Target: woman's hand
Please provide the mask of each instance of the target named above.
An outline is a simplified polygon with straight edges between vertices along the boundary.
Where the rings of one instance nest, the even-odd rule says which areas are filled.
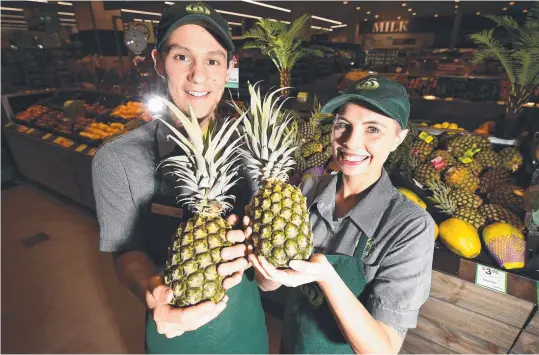
[[[322,254],[317,253],[312,255],[308,261],[298,260],[294,260],[289,263],[290,269],[277,269],[272,265],[262,256],[257,256],[253,254],[249,254],[249,259],[257,271],[261,274],[268,280],[290,287],[295,287],[313,282],[323,282],[335,274],[332,265],[328,262],[326,257]]]

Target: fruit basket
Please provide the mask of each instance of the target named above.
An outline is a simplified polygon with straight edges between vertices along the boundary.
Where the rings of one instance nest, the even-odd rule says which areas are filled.
[[[525,213],[523,205],[525,188],[518,177],[524,159],[518,147],[495,145],[484,135],[466,134],[457,130],[434,135],[419,127],[414,129],[396,151],[391,154],[386,164],[386,169],[391,174],[394,185],[412,192],[405,195],[428,211],[439,226],[439,236],[437,244],[464,258],[486,260],[490,264],[507,269],[523,269],[526,256],[526,246],[524,217]]]

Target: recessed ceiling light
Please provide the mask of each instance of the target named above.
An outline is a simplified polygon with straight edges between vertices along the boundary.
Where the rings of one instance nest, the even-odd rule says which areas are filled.
[[[2,23],[6,23],[11,24],[19,23],[26,24],[26,21],[14,20],[2,20]]]
[[[408,4],[405,2],[404,2],[400,5],[403,7],[404,7]]]
[[[73,6],[73,4],[69,2],[64,2],[58,1],[57,3],[60,5],[69,6]]]
[[[347,27],[347,24],[340,24],[342,25],[336,25],[330,27],[332,28],[340,28]]]
[[[516,2],[512,1],[508,4],[511,6],[515,5],[515,3]]]
[[[20,18],[24,19],[24,16],[22,15],[15,15],[5,14],[1,14],[1,17],[10,18]]]
[[[410,8],[409,7],[408,12],[412,12],[413,10],[414,9]]]
[[[66,12],[58,12],[56,13],[60,15],[71,16],[75,16],[75,14],[74,13]]]
[[[344,5],[348,4],[348,1],[343,1],[343,4],[346,4]]]
[[[371,11],[367,11],[366,14],[369,14],[367,15],[371,14]]]
[[[358,6],[357,8],[356,6],[356,10],[360,10],[362,8]]]
[[[22,12],[25,10],[18,8],[4,7],[0,7],[0,10],[11,11],[18,11]]]
[[[281,11],[286,12],[291,12],[291,10],[285,8],[267,4],[252,0],[241,0],[244,2],[250,3],[256,5],[265,7]]]
[[[434,17],[438,17],[439,16],[436,12],[434,15]]]
[[[231,26],[242,26],[242,23],[234,22],[229,22],[227,23]]]
[[[460,0],[455,0],[456,3],[460,2]]]
[[[165,4],[168,5],[174,5],[174,3],[169,1],[165,1]]]
[[[75,19],[61,18],[60,17],[60,21],[71,22],[76,22],[76,21]]]
[[[476,15],[480,15],[481,13],[480,12],[476,12]]]
[[[378,19],[379,17],[379,15],[375,15],[375,18]]]
[[[161,16],[161,14],[159,13],[150,12],[142,11],[127,9],[121,9],[122,12],[132,13],[139,14],[144,14],[148,15]]]
[[[416,16],[417,13],[415,12],[411,15]]]
[[[521,12],[526,13],[529,11],[526,9],[525,9]]]
[[[363,20],[366,22],[369,20],[366,18]]]
[[[342,24],[342,22],[337,21],[326,18],[321,17],[317,16],[310,16],[314,19],[315,19],[328,22],[336,24]]]
[[[455,5],[455,9],[458,9],[459,7],[459,5]]]
[[[401,16],[398,16],[397,19],[400,20],[401,18]]]
[[[501,10],[506,11],[509,9],[506,7],[505,7]]]

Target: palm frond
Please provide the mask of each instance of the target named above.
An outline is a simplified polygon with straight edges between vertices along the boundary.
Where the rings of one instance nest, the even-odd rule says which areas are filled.
[[[511,60],[511,56],[509,52],[494,36],[494,28],[489,30],[484,30],[478,33],[470,35],[470,38],[478,45],[480,50],[474,56],[473,62],[477,63],[489,57],[494,57],[498,59],[503,66],[511,82],[512,83],[516,83],[515,71]],[[481,52],[485,52],[482,55]]]

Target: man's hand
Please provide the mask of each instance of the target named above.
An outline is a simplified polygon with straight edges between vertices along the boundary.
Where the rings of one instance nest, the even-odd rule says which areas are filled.
[[[175,308],[169,305],[174,293],[170,288],[163,284],[163,280],[161,276],[155,276],[150,281],[149,289],[146,293],[146,302],[148,306],[152,311],[153,318],[156,323],[158,333],[162,334],[169,338],[180,336],[186,331],[193,331],[204,325],[217,317],[226,307],[228,296],[225,296],[222,301],[216,304],[210,301],[203,302],[194,306],[183,308]]]
[[[323,254],[315,254],[310,257],[309,261],[293,260],[289,263],[290,269],[279,270],[272,265],[262,256],[257,256],[250,253],[249,258],[256,270],[268,280],[290,287],[295,287],[313,282],[322,282],[331,276],[334,269]]]
[[[248,226],[248,218],[244,217],[244,230],[234,229],[228,232],[226,236],[228,241],[235,244],[234,246],[222,248],[221,257],[228,262],[222,263],[218,266],[218,273],[222,276],[229,276],[223,280],[223,286],[225,289],[229,289],[241,282],[243,272],[247,269],[252,266],[248,259],[246,257],[251,247],[245,244],[246,240],[250,235],[250,229]],[[237,227],[240,221],[238,215],[230,215],[227,219],[230,224],[234,227]]]

